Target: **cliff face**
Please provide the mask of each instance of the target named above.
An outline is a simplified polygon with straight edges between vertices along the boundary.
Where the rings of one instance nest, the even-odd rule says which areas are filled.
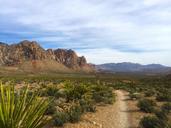
[[[76,68],[84,66],[87,64],[85,57],[78,57],[76,53],[75,52],[71,50],[58,49],[54,51],[55,58],[57,62],[61,63],[70,68],[71,68],[75,67]]]
[[[37,42],[33,41],[31,42],[26,40],[16,44],[8,45],[4,43],[0,43],[0,65],[3,66],[16,66],[21,64],[27,61],[27,62],[32,61],[53,61],[54,63],[61,64],[65,66],[70,69],[76,69],[74,70],[90,67],[91,69],[91,66],[87,64],[85,57],[78,57],[76,53],[73,50],[59,49],[54,50],[50,49],[46,50],[41,47]]]

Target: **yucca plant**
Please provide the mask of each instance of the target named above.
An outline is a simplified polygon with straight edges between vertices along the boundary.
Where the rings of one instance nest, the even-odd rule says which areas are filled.
[[[48,117],[45,117],[44,114],[48,106],[49,102],[48,103],[45,99],[39,98],[38,97],[36,94],[28,95],[28,87],[27,87],[21,91],[15,92],[14,90],[14,86],[5,86],[1,84],[0,87],[0,128],[41,128],[45,126],[48,122],[49,121]]]

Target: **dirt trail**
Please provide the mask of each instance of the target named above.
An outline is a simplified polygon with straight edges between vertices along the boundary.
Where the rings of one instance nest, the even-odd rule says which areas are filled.
[[[115,104],[114,105],[114,109],[118,111],[113,112],[116,114],[113,116],[117,118],[116,122],[117,122],[119,123],[115,124],[116,125],[111,128],[129,128],[130,126],[128,118],[128,115],[127,110],[128,110],[126,102],[127,97],[125,93],[119,90],[118,89],[115,93],[117,94],[117,100]]]
[[[126,99],[127,99],[126,93],[120,90],[115,91],[115,93],[117,96],[116,101],[113,105],[103,106],[97,107],[97,112],[92,114],[92,113],[85,114],[80,122],[76,124],[68,124],[63,127],[66,128],[129,128],[130,126],[128,116]]]

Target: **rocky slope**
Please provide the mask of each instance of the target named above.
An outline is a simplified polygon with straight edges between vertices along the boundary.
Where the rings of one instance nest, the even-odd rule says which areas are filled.
[[[18,67],[18,69],[23,70],[49,70],[56,71],[64,69],[66,72],[71,71],[84,71],[89,72],[93,70],[93,68],[91,65],[87,64],[86,58],[84,56],[80,57],[78,57],[76,53],[73,50],[59,49],[54,50],[50,49],[46,50],[41,47],[37,42],[33,41],[28,41],[26,40],[16,44],[9,45],[4,43],[0,43],[0,66],[3,67]]]

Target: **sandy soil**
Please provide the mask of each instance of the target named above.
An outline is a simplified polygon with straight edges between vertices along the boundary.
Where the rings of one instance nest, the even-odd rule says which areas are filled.
[[[65,124],[63,128],[130,128],[129,118],[129,114],[127,106],[127,97],[128,99],[126,92],[119,90],[115,91],[115,92],[117,96],[116,102],[112,105],[102,106],[98,106],[97,108],[97,112],[95,113],[88,113],[84,115],[83,116],[80,122],[75,124]]]

